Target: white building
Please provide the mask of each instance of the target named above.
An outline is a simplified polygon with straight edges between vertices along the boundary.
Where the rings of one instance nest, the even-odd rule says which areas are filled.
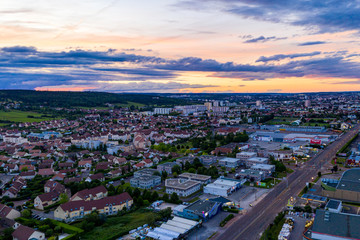
[[[240,188],[243,183],[245,183],[246,180],[242,180],[241,182],[237,181],[234,180],[234,181],[222,178],[218,178],[214,183],[211,183],[205,186],[204,189],[204,193],[226,197]]]
[[[231,168],[235,168],[239,166],[240,166],[241,160],[236,158],[230,158],[226,157],[228,158],[224,158],[220,160],[219,161],[219,165],[222,166],[223,166]]]
[[[170,113],[172,110],[172,108],[154,108],[154,114],[160,114],[165,115],[163,114],[167,115],[165,114],[170,114]]]
[[[201,183],[196,181],[190,180],[182,179],[178,178],[180,179],[166,179],[165,184],[166,189],[166,193],[171,194],[175,192],[178,195],[182,197],[186,197],[200,190],[201,186]]]

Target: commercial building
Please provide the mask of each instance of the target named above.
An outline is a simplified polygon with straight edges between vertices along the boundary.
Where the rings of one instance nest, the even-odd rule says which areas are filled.
[[[111,215],[115,214],[125,208],[129,208],[133,205],[133,200],[130,195],[126,192],[119,195],[108,197],[102,199],[90,201],[86,201],[82,200],[78,201],[71,201],[60,205],[54,212],[54,216],[56,220],[65,221],[71,221],[77,219],[82,218],[90,213],[95,210],[102,214]]]
[[[134,177],[140,177],[146,175],[150,176],[156,174],[154,173],[159,172],[155,169],[145,168],[147,169],[144,169],[134,172]]]
[[[265,177],[270,177],[275,171],[275,165],[263,164],[256,164],[250,167],[251,170],[255,170],[260,171],[265,173]]]
[[[245,160],[245,165],[248,169],[249,168],[254,165],[259,164],[268,164],[269,160],[268,158],[260,157],[252,157]]]
[[[333,198],[347,201],[360,202],[360,168],[354,168],[348,170],[344,172],[341,178],[337,184],[336,187],[332,187],[330,183],[326,185],[323,180],[322,184],[323,186],[322,195],[327,197],[329,198]]]
[[[221,206],[221,203],[213,201],[207,200],[199,200],[188,206],[182,205],[177,206],[173,209],[173,213],[178,216],[183,217],[188,219],[197,220],[201,219],[206,221],[206,220],[211,218],[217,214],[218,213]]]
[[[312,227],[311,234],[311,239],[324,240],[349,240],[360,239],[360,215],[356,215],[343,213],[337,213],[319,209],[316,212],[314,223]]]
[[[237,158],[231,158],[227,157],[225,158],[224,158],[220,160],[219,161],[219,165],[222,166],[230,168],[235,168],[239,166],[240,166],[241,160]]]
[[[239,178],[246,179],[252,181],[261,181],[265,179],[266,177],[266,176],[265,172],[257,170],[249,169],[243,169],[234,176],[236,176],[241,177]]]
[[[142,175],[144,176],[137,177],[133,177],[130,181],[131,186],[133,187],[137,187],[143,189],[150,189],[160,184],[161,184],[161,178],[160,176],[152,175]]]
[[[185,180],[191,180],[199,182],[202,184],[207,184],[211,182],[211,177],[206,175],[197,174],[191,173],[187,173],[187,172],[179,175],[178,177]]]
[[[256,157],[258,155],[254,152],[241,152],[236,154],[236,158],[241,160],[243,163],[250,158]]]
[[[218,159],[216,156],[208,155],[201,155],[203,156],[199,156],[199,158],[202,164],[203,163],[205,165],[211,165],[216,163]]]
[[[177,178],[179,179],[166,179],[165,181],[166,193],[170,194],[175,193],[180,196],[183,197],[189,196],[190,195],[200,190],[201,186],[201,183],[197,182],[197,181],[181,179],[182,178]]]
[[[211,183],[205,186],[204,189],[204,193],[226,197],[240,188],[241,188],[242,184],[246,182],[245,180],[240,181],[232,179],[219,178],[213,183]]]
[[[157,166],[157,170],[161,173],[165,171],[166,172],[169,174],[172,174],[172,168],[177,165],[180,165],[174,162],[165,162],[167,163],[160,164]]]

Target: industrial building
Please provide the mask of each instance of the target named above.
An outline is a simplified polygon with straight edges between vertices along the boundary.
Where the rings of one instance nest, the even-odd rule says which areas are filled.
[[[222,204],[218,202],[214,201],[206,200],[199,200],[195,202],[188,206],[184,205],[180,205],[176,207],[173,209],[173,213],[178,216],[183,217],[188,219],[197,220],[201,219],[205,221],[211,218],[216,215],[219,211]]]
[[[241,188],[242,184],[246,182],[245,180],[240,181],[233,179],[218,178],[214,183],[211,183],[205,186],[203,192],[204,190],[204,193],[226,197],[240,188]]]
[[[332,212],[321,209],[316,210],[316,216],[312,227],[311,234],[311,239],[324,240],[349,240],[360,239],[360,215],[341,213]]]
[[[348,201],[356,202],[360,202],[360,168],[354,168],[348,170],[344,172],[341,178],[337,183],[336,187],[332,187],[331,183],[326,184],[323,180],[322,183],[323,186],[322,195],[327,197],[329,198],[333,198]]]
[[[183,218],[175,216],[173,219],[169,220],[161,225],[160,227],[155,228],[152,230],[148,232],[146,236],[151,239],[171,240],[186,236],[186,234],[187,234],[199,224],[198,222]]]

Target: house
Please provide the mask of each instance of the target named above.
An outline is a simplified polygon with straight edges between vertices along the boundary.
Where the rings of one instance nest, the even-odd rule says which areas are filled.
[[[0,218],[5,218],[13,220],[21,216],[21,213],[18,211],[3,204],[0,204]]]
[[[132,206],[133,200],[130,195],[126,192],[119,195],[113,196],[91,201],[86,201],[82,200],[78,201],[71,201],[60,205],[54,212],[54,216],[56,220],[65,221],[69,222],[77,219],[82,218],[90,213],[95,210],[101,214],[112,215],[117,213],[125,208],[128,209]]]
[[[52,168],[47,168],[43,169],[39,169],[38,174],[42,176],[49,176],[54,175],[54,172]]]
[[[85,189],[80,191],[73,195],[70,199],[70,201],[81,201],[79,200],[88,201],[101,199],[107,197],[108,193],[107,189],[102,185],[99,186],[91,189]]]
[[[90,182],[97,180],[102,181],[106,180],[105,179],[104,174],[102,173],[99,173],[92,175],[88,177],[87,177],[85,181]]]
[[[66,189],[65,188],[62,184],[55,181],[50,180],[45,183],[44,188],[44,192],[46,193],[38,195],[34,200],[34,206],[35,208],[40,210],[44,210],[44,208],[53,204],[59,201],[60,200],[60,196],[62,193],[66,193]]]
[[[81,167],[89,169],[92,167],[92,161],[90,160],[83,160],[78,162],[78,166]]]
[[[13,238],[13,240],[39,240],[46,239],[45,236],[45,234],[39,231],[35,231],[35,230],[31,228],[26,226],[21,225],[19,226],[18,226],[12,234]]]

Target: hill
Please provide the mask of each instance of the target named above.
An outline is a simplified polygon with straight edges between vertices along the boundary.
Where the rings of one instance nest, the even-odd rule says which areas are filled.
[[[22,90],[0,90],[0,102],[20,102],[26,105],[52,107],[64,107],[68,108],[75,107],[105,107],[107,103],[116,105],[125,106],[135,105],[142,106],[172,106],[177,105],[190,104],[189,100],[177,99],[171,98],[154,94],[128,94],[124,93],[120,94],[101,92],[62,92],[44,91]]]

